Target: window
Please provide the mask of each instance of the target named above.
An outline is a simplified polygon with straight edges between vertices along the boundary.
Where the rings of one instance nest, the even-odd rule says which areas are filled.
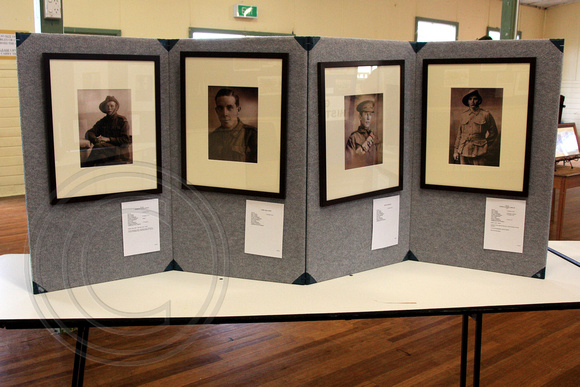
[[[487,31],[487,35],[491,37],[493,41],[494,40],[500,40],[500,29],[498,28],[494,28],[488,27]]]
[[[295,34],[279,33],[273,33],[253,31],[231,30],[210,29],[206,28],[196,28],[190,27],[189,32],[189,37],[195,39],[216,39],[239,38],[247,37],[266,36],[292,36]]]
[[[487,27],[487,35],[489,35],[492,39],[493,40],[500,40],[501,38],[500,32],[500,28]],[[518,31],[516,36],[516,40],[517,40],[521,39],[522,35],[522,31]]]
[[[422,18],[416,17],[416,37],[415,41],[420,42],[445,41],[457,41],[459,23],[454,22]]]

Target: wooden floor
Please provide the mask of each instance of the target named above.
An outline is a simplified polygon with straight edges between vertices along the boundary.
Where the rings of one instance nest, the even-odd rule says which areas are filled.
[[[292,386],[304,385],[319,386],[442,386],[457,385],[460,373],[459,367],[461,320],[459,316],[424,317],[342,321],[159,327],[91,329],[85,376],[85,386],[124,386],[147,385],[180,386],[184,385],[237,386],[247,385]],[[580,386],[580,310],[494,314],[484,314],[481,380],[482,386]],[[24,385],[61,386],[71,384],[75,335],[64,332],[57,334],[47,330],[0,330],[0,386]],[[24,198],[0,198],[0,254],[27,252]],[[580,239],[580,190],[569,191],[564,230],[564,239]],[[474,346],[471,333],[470,349]]]

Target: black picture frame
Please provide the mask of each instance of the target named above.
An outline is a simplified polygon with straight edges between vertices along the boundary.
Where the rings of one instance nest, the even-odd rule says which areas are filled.
[[[185,51],[180,54],[181,97],[182,169],[183,187],[218,192],[276,198],[285,198],[286,178],[287,105],[288,93],[288,65],[289,55],[285,53],[257,53]],[[237,120],[219,115],[217,108],[218,99],[235,101],[233,112]],[[244,140],[234,138],[232,131],[244,134]]]
[[[369,61],[318,62],[319,158],[319,167],[320,206],[327,206],[403,190],[404,102],[404,86],[405,64],[404,60],[373,60]],[[362,116],[371,109],[371,118],[363,125]]]
[[[43,53],[42,57],[46,105],[49,178],[49,198],[51,204],[96,200],[112,195],[157,194],[162,193],[161,122],[160,89],[160,57],[155,55],[135,55]],[[110,117],[105,110],[107,102],[116,106]],[[102,121],[107,117],[111,118],[113,123]]]
[[[536,59],[532,57],[515,58],[451,59],[423,59],[421,175],[421,188],[493,194],[524,197],[528,195],[529,185]],[[469,98],[473,99],[474,109],[479,112],[470,114]]]

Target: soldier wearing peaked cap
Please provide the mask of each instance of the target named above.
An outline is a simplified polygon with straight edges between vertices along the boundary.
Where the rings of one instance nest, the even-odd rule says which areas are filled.
[[[372,131],[371,126],[374,122],[375,104],[374,100],[364,100],[355,107],[359,114],[359,125],[356,131],[352,132],[349,137],[346,146],[346,169],[361,167],[376,164],[383,160],[378,160],[380,154],[377,150],[377,146],[379,142],[378,136]]]
[[[369,112],[374,113],[374,111],[375,103],[371,100],[365,100],[357,105],[356,110],[360,113],[365,112]]]

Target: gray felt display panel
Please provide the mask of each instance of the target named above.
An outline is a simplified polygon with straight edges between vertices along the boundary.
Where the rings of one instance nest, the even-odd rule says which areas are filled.
[[[168,84],[162,77],[167,74],[168,62],[167,51],[158,40],[146,39],[123,39],[108,37],[71,36],[51,34],[31,34],[18,46],[18,74],[21,114],[21,120],[32,275],[32,279],[40,291],[50,291],[154,273],[163,271],[172,260],[171,191],[165,188],[161,194],[142,195],[112,196],[99,200],[51,205],[49,197],[49,180],[48,133],[47,101],[44,89],[42,53],[152,55],[160,57],[161,93],[162,166],[170,166],[170,131],[168,125],[169,102],[168,97]],[[149,198],[159,198],[160,216],[161,250],[157,252],[124,257],[123,252],[121,203]]]
[[[42,290],[50,291],[159,272],[168,267],[209,274],[287,283],[309,283],[322,281],[403,261],[409,252],[422,261],[528,276],[544,269],[548,237],[562,52],[550,41],[521,41],[429,43],[424,46],[402,42],[357,39],[273,37],[219,41],[133,39],[45,34],[32,34],[18,46],[18,65],[26,191],[33,280]],[[426,189],[420,189],[422,65],[424,59],[447,58],[497,58],[502,57],[537,57],[529,196],[521,199],[527,202],[524,254],[483,250],[483,235],[485,200],[493,195]],[[46,52],[108,54],[159,55],[161,65],[161,107],[163,192],[159,194],[114,196],[99,200],[50,205],[46,97],[43,87],[42,54]],[[285,199],[276,199],[182,188],[180,54],[194,51],[250,53],[287,53],[289,57],[286,181]],[[399,245],[371,251],[373,197],[320,207],[319,170],[318,62],[364,61],[365,60],[404,60],[404,119],[403,190],[377,197],[400,196]],[[258,200],[285,204],[283,259],[251,255],[244,252],[246,200]],[[158,197],[160,204],[161,252],[123,257],[121,221],[121,202]]]
[[[421,123],[419,114],[413,124],[413,173],[410,250],[421,261],[527,276],[533,276],[545,267],[549,229],[558,110],[561,73],[562,53],[552,41],[519,40],[515,41],[478,41],[443,43],[428,43],[417,54],[416,77],[418,81],[414,103],[417,110],[421,108],[423,60],[443,58],[505,58],[536,57],[536,70],[533,111],[531,159],[529,190],[529,196],[520,199],[526,201],[526,212],[523,254],[488,250],[483,249],[486,197],[503,197],[495,195],[420,189],[420,171]]]
[[[237,52],[241,58],[246,53],[289,53],[287,144],[286,199],[259,198],[255,196],[182,189],[180,179],[175,179],[173,202],[174,259],[184,270],[208,274],[290,283],[298,279],[305,271],[305,248],[306,218],[305,211],[306,151],[307,147],[306,128],[306,52],[293,37],[261,38],[210,41],[196,40],[180,40],[169,52],[170,61],[171,109],[172,144],[172,171],[178,175],[181,170],[181,133],[180,58],[181,52]],[[246,200],[256,200],[284,204],[284,229],[282,259],[253,255],[244,253]]]
[[[409,233],[411,204],[410,141],[411,129],[407,123],[412,121],[415,112],[412,108],[412,102],[415,91],[415,53],[411,45],[407,42],[330,38],[322,37],[309,53],[308,69],[309,75],[308,136],[309,140],[308,149],[307,248],[306,261],[307,271],[315,281],[321,281],[375,268],[402,261],[409,250]],[[404,60],[404,118],[403,190],[378,197],[400,195],[399,232],[399,245],[371,251],[373,214],[373,197],[346,202],[325,207],[320,207],[319,172],[319,139],[318,86],[317,63],[325,62],[366,61],[364,60]]]

